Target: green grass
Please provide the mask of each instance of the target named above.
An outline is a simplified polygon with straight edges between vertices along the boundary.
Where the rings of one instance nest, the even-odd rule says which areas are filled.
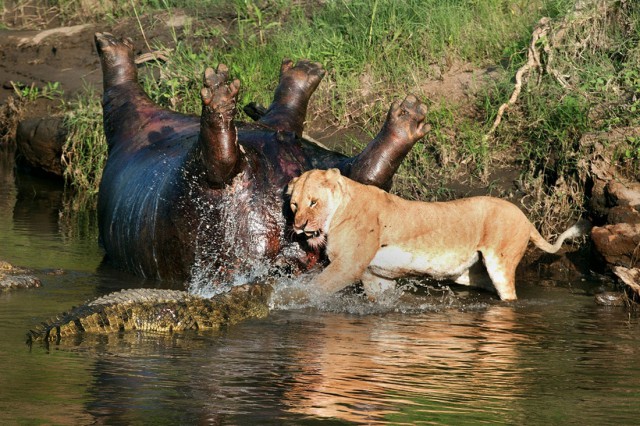
[[[607,138],[606,133],[613,129],[640,126],[638,108],[640,51],[637,46],[640,39],[640,15],[638,6],[627,4],[620,8],[611,7],[605,17],[587,13],[583,16],[569,19],[564,29],[565,37],[556,39],[550,47],[554,55],[549,64],[562,78],[546,73],[535,73],[526,85],[517,104],[509,111],[495,136],[495,142],[511,143],[516,149],[510,150],[522,170],[521,183],[527,192],[525,203],[535,221],[549,231],[559,228],[556,224],[548,225],[550,216],[565,224],[584,210],[588,197],[590,165],[603,156],[624,175],[635,180],[640,173],[640,156],[633,138]],[[485,100],[485,110],[488,117],[505,98],[503,87],[495,91],[502,94],[493,99],[489,95]],[[602,134],[602,146],[594,145],[588,136]],[[550,61],[546,54],[542,59]]]
[[[322,63],[330,71],[313,99],[310,117],[321,116],[339,126],[358,125],[371,135],[376,133],[393,99],[413,93],[422,99],[426,98],[423,82],[433,77],[434,70],[446,70],[451,62],[469,62],[478,66],[497,63],[525,46],[534,23],[543,15],[556,16],[571,2],[564,0],[528,2],[431,0],[427,1],[330,1],[321,8],[295,6],[285,2],[272,2],[262,12],[253,1],[227,3],[237,15],[233,34],[224,34],[221,28],[192,28],[191,40],[200,38],[201,44],[176,42],[177,48],[169,63],[160,66],[163,79],[146,79],[144,85],[155,100],[166,106],[183,112],[198,113],[200,109],[199,92],[201,74],[205,66],[214,66],[221,62],[229,66],[233,76],[241,80],[240,105],[255,101],[268,106],[275,87],[281,58],[310,58]],[[473,172],[485,175],[489,162],[490,148],[482,138],[484,123],[457,118],[449,121],[447,130],[461,135],[463,155],[468,155]],[[439,158],[449,158],[448,151],[457,150],[450,142],[436,136],[431,148]],[[460,127],[453,130],[456,120],[463,120]],[[436,105],[434,115],[441,114]],[[444,108],[455,109],[453,104]],[[154,46],[160,49],[168,46]]]
[[[514,13],[513,7],[502,1],[409,0],[401,2],[385,0],[368,1],[330,1],[309,13],[296,6],[285,7],[281,1],[270,13],[258,13],[253,1],[236,2],[237,24],[237,40],[230,36],[227,46],[207,43],[200,46],[198,62],[192,65],[202,67],[202,56],[213,64],[225,61],[243,82],[244,90],[263,103],[269,103],[281,57],[310,58],[323,63],[330,72],[327,79],[332,84],[325,95],[331,113],[341,125],[354,120],[363,122],[380,121],[380,108],[369,104],[379,102],[388,105],[393,97],[413,92],[423,96],[421,83],[432,75],[432,66],[444,68],[452,61],[463,61],[477,64],[498,63],[505,53],[523,47],[536,20],[543,15],[557,15],[560,3],[566,5],[568,1],[532,1],[539,7],[527,6],[531,14]],[[370,93],[362,97],[363,80],[372,82]],[[185,61],[177,60],[181,76],[196,71],[181,67]],[[183,53],[190,56],[194,53],[187,50]]]

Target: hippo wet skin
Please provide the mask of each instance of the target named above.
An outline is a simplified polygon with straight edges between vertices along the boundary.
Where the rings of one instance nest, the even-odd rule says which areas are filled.
[[[380,132],[360,154],[350,157],[325,149],[303,138],[302,133],[309,100],[325,73],[320,64],[304,60],[295,63],[284,59],[272,104],[255,123],[234,122],[239,80],[229,81],[227,66],[205,70],[201,93],[202,109],[200,117],[182,114],[159,107],[149,99],[138,82],[132,42],[106,33],[97,33],[95,39],[102,66],[104,82],[103,112],[104,126],[109,152],[99,191],[98,212],[101,243],[111,264],[145,277],[185,282],[196,268],[210,271],[209,279],[227,282],[263,264],[295,272],[308,270],[319,256],[292,232],[284,190],[289,181],[309,169],[337,168],[345,175],[359,182],[389,189],[394,174],[413,145],[426,133],[425,108],[413,95],[394,103]]]

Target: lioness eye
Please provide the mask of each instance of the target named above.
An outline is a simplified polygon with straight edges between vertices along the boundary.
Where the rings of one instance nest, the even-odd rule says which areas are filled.
[[[316,205],[317,204],[317,200],[311,200],[310,203],[310,207],[312,207]]]

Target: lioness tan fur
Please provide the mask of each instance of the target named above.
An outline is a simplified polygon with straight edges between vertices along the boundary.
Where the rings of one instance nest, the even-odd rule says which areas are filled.
[[[501,300],[516,300],[515,272],[530,240],[539,248],[549,253],[557,252],[565,239],[582,235],[581,225],[576,224],[560,235],[554,245],[546,241],[518,207],[508,201],[486,196],[467,198],[446,202],[422,202],[405,200],[375,187],[361,184],[341,175],[337,169],[323,170],[311,170],[292,180],[288,187],[291,209],[295,215],[293,227],[296,233],[306,235],[311,246],[326,245],[326,251],[331,264],[311,281],[312,287],[326,294],[332,294],[361,279],[366,293],[372,296],[394,284],[398,277],[427,275],[437,279],[451,279],[460,284],[473,285],[468,270],[481,259]]]

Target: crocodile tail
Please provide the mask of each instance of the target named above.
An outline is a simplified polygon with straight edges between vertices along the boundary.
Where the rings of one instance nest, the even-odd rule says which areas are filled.
[[[269,309],[268,301],[273,288],[270,283],[257,283],[234,287],[229,292],[206,298],[190,294],[184,291],[153,289],[131,289],[109,294],[59,315],[27,333],[26,344],[31,345],[37,341],[59,343],[62,339],[87,333],[107,334],[134,330],[158,332],[167,332],[208,329],[216,329],[227,325],[231,325],[248,318],[267,316]]]

